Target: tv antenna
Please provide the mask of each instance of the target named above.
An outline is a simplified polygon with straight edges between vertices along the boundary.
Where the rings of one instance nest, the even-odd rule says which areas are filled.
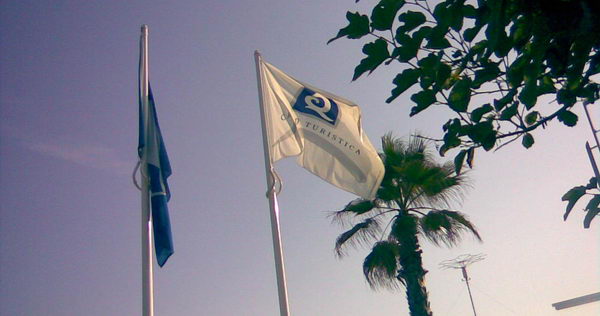
[[[464,254],[457,257],[453,259],[443,261],[439,264],[441,269],[460,269],[467,287],[474,315],[477,316],[469,283],[470,278],[468,277],[467,270],[467,266],[485,259],[486,255],[481,253],[474,255],[468,254]]]
[[[589,142],[586,142],[586,150],[593,170],[597,180],[600,180],[600,172],[597,165],[593,154],[591,149],[597,149],[600,153],[600,142],[598,138],[598,133],[600,130],[596,130],[593,123],[591,116],[587,107],[589,105],[585,102],[583,105],[587,119],[591,129],[596,146],[590,146]],[[597,181],[597,186],[600,190],[600,181]]]

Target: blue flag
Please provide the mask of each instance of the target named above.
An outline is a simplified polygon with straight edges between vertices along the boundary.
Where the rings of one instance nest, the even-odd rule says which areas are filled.
[[[174,253],[173,243],[167,204],[170,198],[170,194],[167,179],[172,173],[171,168],[159,126],[153,95],[150,87],[148,84],[148,95],[144,97],[140,88],[139,113],[139,135],[138,154],[141,160],[142,165],[142,170],[147,170],[149,179],[150,201],[153,226],[154,244],[158,264],[162,267],[170,256]]]

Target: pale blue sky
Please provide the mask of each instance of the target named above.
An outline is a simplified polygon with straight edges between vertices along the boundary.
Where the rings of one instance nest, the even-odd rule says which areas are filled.
[[[138,31],[143,23],[150,26],[150,75],[164,137],[174,172],[169,182],[173,193],[170,208],[176,254],[155,275],[156,315],[278,315],[277,298],[265,182],[253,51],[259,49],[266,60],[298,79],[361,104],[364,129],[377,148],[381,136],[390,130],[400,137],[416,130],[439,138],[446,111],[434,108],[409,119],[410,100],[403,96],[390,105],[385,103],[396,68],[389,67],[351,84],[352,70],[361,58],[360,42],[344,40],[325,44],[345,23],[346,10],[367,12],[368,1],[293,1],[0,1],[0,259],[0,315],[140,315],[141,311],[140,197],[130,178],[136,159]],[[586,182],[592,174],[583,145],[592,136],[583,117],[575,129],[553,124],[545,130],[533,132],[537,142],[529,151],[514,143],[495,153],[477,153],[473,188],[461,208],[481,230],[483,245],[467,238],[461,247],[448,250],[424,243],[424,262],[434,315],[469,315],[468,296],[458,271],[438,270],[438,262],[466,253],[486,253],[488,258],[470,268],[475,302],[480,315],[589,316],[599,312],[600,302],[560,312],[551,308],[551,303],[600,291],[598,222],[587,231],[582,228],[583,211],[575,210],[567,222],[561,221],[565,204],[559,199],[570,187]],[[408,315],[404,293],[372,292],[363,279],[361,266],[366,250],[355,251],[341,261],[334,257],[333,242],[342,229],[330,223],[327,214],[355,198],[301,169],[290,159],[276,164],[285,184],[280,200],[282,230],[292,315],[304,316]]]

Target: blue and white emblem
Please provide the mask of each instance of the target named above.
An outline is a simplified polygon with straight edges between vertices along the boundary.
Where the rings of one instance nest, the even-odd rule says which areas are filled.
[[[296,100],[293,106],[294,110],[313,116],[330,124],[335,125],[338,119],[339,109],[337,103],[333,100],[326,97],[307,88],[304,88]]]

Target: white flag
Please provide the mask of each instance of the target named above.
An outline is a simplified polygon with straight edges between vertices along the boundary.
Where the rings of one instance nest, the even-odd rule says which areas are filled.
[[[330,183],[342,189],[368,199],[374,198],[384,175],[384,166],[368,138],[362,131],[360,108],[352,102],[302,83],[286,74],[272,65],[260,60],[260,79],[262,84],[265,119],[272,163],[289,156],[298,156],[297,163],[301,166]]]

